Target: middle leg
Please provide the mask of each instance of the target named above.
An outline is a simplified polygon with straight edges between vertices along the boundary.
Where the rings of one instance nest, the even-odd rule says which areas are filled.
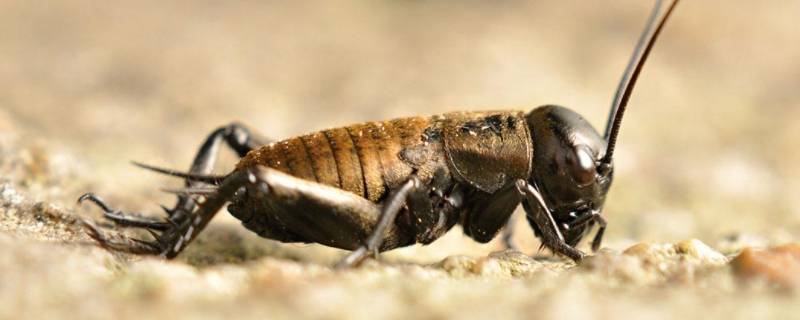
[[[336,265],[335,268],[343,268],[355,266],[359,264],[370,255],[374,257],[378,257],[378,252],[384,240],[386,230],[390,225],[394,223],[398,214],[407,201],[411,193],[421,189],[421,181],[415,176],[413,176],[395,190],[390,193],[384,203],[377,223],[365,243],[349,254]]]

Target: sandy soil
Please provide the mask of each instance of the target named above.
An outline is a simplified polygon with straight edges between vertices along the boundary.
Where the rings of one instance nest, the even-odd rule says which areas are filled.
[[[616,83],[649,10],[650,2],[624,0],[593,7],[581,1],[481,2],[477,1],[269,2],[77,2],[0,1],[0,201],[0,318],[156,318],[179,317],[204,318],[451,318],[608,318],[632,315],[641,318],[796,318],[798,280],[750,281],[728,263],[744,248],[800,242],[800,154],[796,150],[800,113],[800,31],[795,18],[800,2],[690,1],[681,4],[650,59],[631,102],[618,149],[615,180],[605,213],[610,225],[604,250],[579,266],[537,252],[538,243],[520,222],[517,241],[525,253],[501,250],[499,243],[475,244],[455,230],[431,246],[401,249],[354,271],[334,272],[329,267],[345,252],[313,245],[286,245],[255,237],[223,213],[180,259],[168,262],[107,252],[93,246],[75,222],[78,217],[99,219],[96,208],[74,205],[80,193],[94,191],[119,208],[156,214],[160,203],[171,204],[173,199],[158,188],[179,186],[179,182],[130,167],[129,160],[185,169],[201,139],[216,127],[238,119],[275,138],[361,121],[450,111],[509,108],[527,109],[553,102],[573,108],[601,128]],[[229,171],[236,159],[225,153],[217,172]]]

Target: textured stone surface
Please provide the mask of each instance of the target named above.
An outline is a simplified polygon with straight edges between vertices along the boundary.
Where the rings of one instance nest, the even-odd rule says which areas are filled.
[[[18,193],[8,184],[2,188],[3,227],[0,237],[0,318],[25,317],[54,317],[103,318],[110,313],[123,320],[157,317],[246,318],[282,318],[313,317],[363,319],[374,317],[473,318],[497,317],[523,319],[533,314],[546,318],[581,317],[613,317],[620,312],[635,312],[640,315],[657,317],[713,314],[718,315],[784,316],[799,311],[796,304],[767,287],[735,286],[735,277],[757,273],[783,285],[789,271],[798,266],[779,254],[796,254],[797,246],[787,246],[759,253],[747,248],[734,262],[736,274],[729,271],[726,257],[696,239],[674,243],[638,243],[620,252],[605,248],[579,265],[544,255],[534,258],[514,250],[499,251],[484,255],[452,255],[434,263],[418,263],[390,254],[384,262],[368,261],[359,269],[335,271],[329,267],[342,253],[315,246],[282,245],[253,237],[233,226],[214,226],[179,260],[169,261],[111,253],[86,243],[86,237],[74,223],[74,212],[55,206],[29,200],[25,193]],[[711,301],[697,308],[697,300]],[[747,301],[747,308],[736,301]]]

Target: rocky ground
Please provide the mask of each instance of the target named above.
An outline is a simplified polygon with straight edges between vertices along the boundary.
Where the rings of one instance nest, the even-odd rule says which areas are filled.
[[[129,166],[131,160],[184,169],[203,135],[222,124],[241,119],[278,138],[357,121],[467,109],[526,108],[554,101],[574,108],[596,124],[603,124],[608,99],[649,8],[646,2],[624,0],[597,10],[577,1],[504,2],[501,6],[477,2],[375,2],[241,3],[225,5],[211,2],[56,2],[0,1],[0,190],[0,319],[35,318],[348,318],[616,318],[683,319],[689,317],[736,319],[797,317],[800,262],[800,156],[795,150],[800,112],[800,47],[793,3],[764,5],[747,2],[685,2],[679,7],[644,73],[623,127],[614,185],[607,201],[606,217],[611,223],[603,249],[579,265],[537,251],[538,244],[520,218],[516,241],[524,252],[503,250],[497,241],[479,246],[454,230],[431,246],[400,249],[353,270],[335,271],[330,268],[345,252],[314,245],[280,244],[252,235],[224,213],[174,262],[109,252],[92,245],[77,220],[100,220],[96,207],[75,205],[78,195],[91,190],[123,209],[156,214],[159,204],[174,201],[158,189],[180,183]],[[232,168],[233,156],[224,153],[218,172]]]
[[[483,254],[474,247],[466,250],[469,254],[447,255],[460,245],[469,245],[456,229],[438,245],[439,250],[412,248],[386,255],[381,261],[370,261],[356,270],[334,271],[330,267],[344,252],[308,245],[283,245],[259,239],[229,221],[215,224],[175,262],[108,252],[93,245],[78,222],[82,212],[69,202],[59,204],[35,200],[31,193],[46,194],[62,189],[60,185],[36,179],[37,169],[53,180],[68,180],[68,170],[49,158],[36,160],[35,151],[3,141],[5,181],[0,186],[0,271],[0,318],[70,317],[86,319],[116,317],[133,319],[179,317],[204,318],[301,318],[449,318],[530,318],[610,318],[625,315],[656,319],[695,316],[722,318],[792,318],[800,309],[795,297],[800,284],[800,247],[793,245],[764,251],[762,239],[727,239],[715,249],[696,239],[671,243],[640,243],[621,249],[605,248],[579,265],[543,254],[533,257],[512,249]],[[444,252],[434,258],[435,251]]]

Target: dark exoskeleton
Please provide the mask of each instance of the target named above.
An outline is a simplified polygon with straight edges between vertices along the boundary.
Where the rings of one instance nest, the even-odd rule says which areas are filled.
[[[144,228],[152,233],[156,240],[148,241],[124,237],[110,238],[90,222],[86,222],[88,233],[101,245],[112,250],[175,257],[196,237],[223,206],[247,228],[263,237],[284,242],[316,243],[353,251],[338,264],[350,267],[379,252],[418,243],[429,244],[459,223],[468,236],[479,242],[489,242],[505,227],[516,207],[521,203],[531,226],[544,247],[579,262],[585,254],[574,248],[596,223],[599,227],[591,245],[594,252],[599,248],[607,223],[600,215],[612,178],[612,156],[623,113],[639,73],[657,37],[678,1],[675,0],[661,16],[661,1],[657,2],[617,91],[605,134],[601,135],[577,113],[563,107],[548,105],[530,111],[458,112],[428,117],[414,117],[352,125],[269,143],[241,125],[233,124],[214,131],[203,144],[189,171],[185,173],[142,165],[147,168],[186,179],[186,188],[176,190],[178,202],[165,219],[146,218],[113,210],[95,195],[85,194],[79,201],[90,200],[103,207],[105,217],[120,226]],[[231,173],[223,176],[209,175],[221,144],[227,144],[242,158]]]

